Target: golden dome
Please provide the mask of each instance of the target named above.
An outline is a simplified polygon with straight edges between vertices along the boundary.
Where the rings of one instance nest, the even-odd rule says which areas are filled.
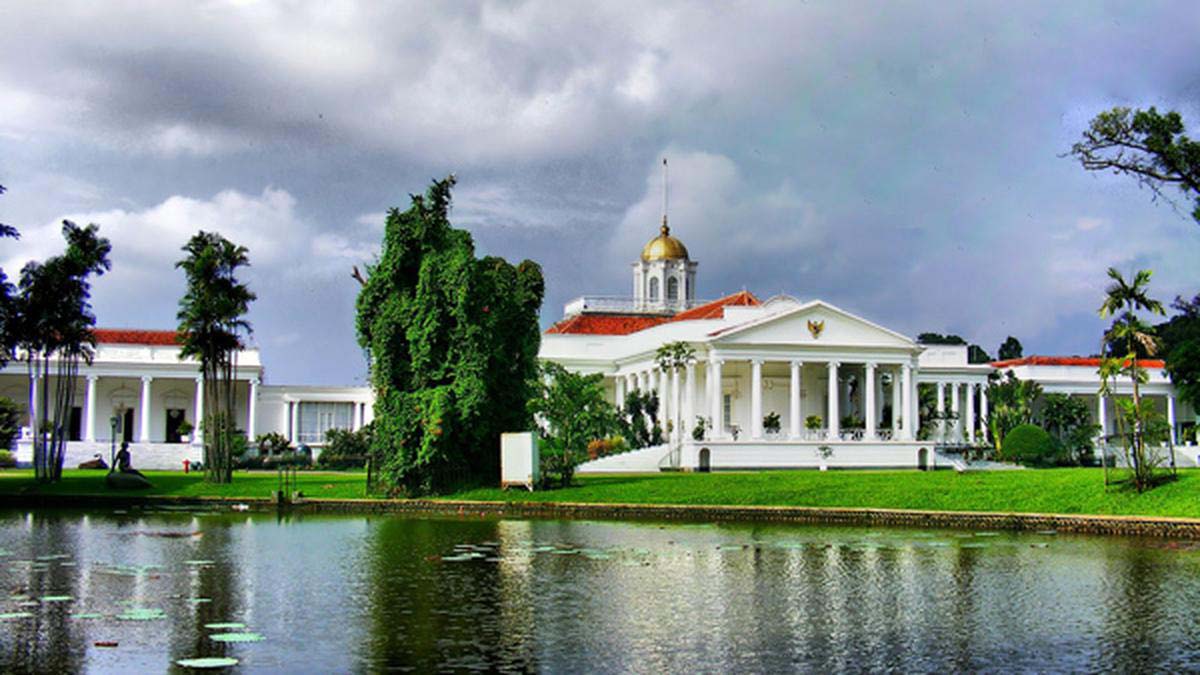
[[[647,243],[643,249],[641,256],[642,260],[647,262],[657,260],[689,259],[688,251],[680,240],[671,236],[669,228],[664,222],[660,230],[660,235]]]

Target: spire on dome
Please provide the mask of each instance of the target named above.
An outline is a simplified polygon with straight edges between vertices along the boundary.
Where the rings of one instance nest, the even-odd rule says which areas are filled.
[[[669,234],[668,215],[668,167],[667,158],[664,157],[662,161],[663,171],[662,198],[662,220],[661,233],[665,236]]]

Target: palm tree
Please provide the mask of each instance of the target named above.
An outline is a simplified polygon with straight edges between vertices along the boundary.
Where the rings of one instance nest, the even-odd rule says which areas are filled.
[[[227,240],[219,234],[200,231],[181,249],[188,255],[175,265],[186,273],[187,285],[177,316],[182,347],[180,357],[199,359],[203,382],[204,417],[199,426],[204,438],[206,478],[215,483],[231,482],[234,437],[237,433],[234,410],[235,400],[234,386],[237,354],[244,346],[243,337],[252,333],[250,323],[243,319],[256,295],[235,277],[238,269],[249,265],[248,250]]]
[[[1148,312],[1160,315],[1166,315],[1162,303],[1149,297],[1147,289],[1152,275],[1152,270],[1139,270],[1129,282],[1114,268],[1109,268],[1107,274],[1112,281],[1106,289],[1106,295],[1098,311],[1101,318],[1116,317],[1110,329],[1105,333],[1103,343],[1110,354],[1102,360],[1100,396],[1112,392],[1111,381],[1123,374],[1128,375],[1132,385],[1132,405],[1124,412],[1131,425],[1129,455],[1134,474],[1134,484],[1140,492],[1148,486],[1153,468],[1146,454],[1144,433],[1146,413],[1141,402],[1139,385],[1147,380],[1146,372],[1139,366],[1138,351],[1152,356],[1157,352],[1158,344],[1150,326],[1139,318],[1138,312]],[[1112,345],[1125,348],[1125,354],[1113,354]]]

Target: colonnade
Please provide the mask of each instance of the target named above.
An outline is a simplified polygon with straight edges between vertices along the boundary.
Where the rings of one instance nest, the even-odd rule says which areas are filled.
[[[768,363],[787,363],[789,367],[789,426],[785,435],[792,440],[913,440],[919,427],[919,418],[913,362],[863,362],[864,380],[862,384],[864,429],[860,432],[840,429],[842,385],[838,375],[844,363],[837,361],[820,361],[828,370],[828,388],[824,427],[816,433],[803,427],[801,407],[804,359],[774,359],[753,357],[739,361],[750,365],[750,428],[747,433],[751,440],[764,439],[763,416],[763,367]],[[664,430],[670,427],[670,440],[675,441],[690,433],[690,427],[684,429],[697,415],[697,363],[689,362],[684,368],[667,371],[654,366],[617,375],[615,379],[616,404],[623,405],[628,391],[657,391]],[[727,439],[731,436],[724,405],[722,373],[730,359],[715,353],[705,363],[704,401],[711,428],[706,436],[710,439]],[[880,371],[885,369],[890,376],[892,427],[888,430],[878,428],[884,386]]]
[[[1176,413],[1176,401],[1173,393],[1164,395],[1166,403],[1166,416],[1169,429],[1169,441],[1171,445],[1177,445],[1179,440]],[[1109,396],[1097,395],[1096,423],[1100,426],[1100,433],[1101,439],[1109,434],[1109,430],[1107,410]],[[1148,398],[1153,395],[1142,393],[1142,398]]]
[[[137,432],[134,437],[135,442],[143,443],[151,441],[151,420],[153,383],[156,379],[152,376],[146,375],[140,377],[141,386],[137,414]],[[100,376],[95,374],[86,374],[85,379],[85,389],[82,403],[83,421],[83,441],[96,442],[96,416],[97,390]],[[258,392],[260,381],[258,377],[249,379],[248,404],[246,428],[246,436],[252,440],[256,434],[255,423]],[[204,377],[195,377],[194,424],[193,439],[202,438],[200,429],[204,416]],[[31,377],[30,384],[31,401],[36,405],[40,402],[38,389],[41,378],[40,374]],[[36,407],[30,411],[31,423],[36,412]]]
[[[936,401],[937,441],[954,444],[975,444],[977,437],[981,440],[986,438],[985,430],[989,412],[986,386],[978,382],[955,382],[939,381],[935,383],[937,392]],[[946,389],[949,389],[950,415],[946,414]]]

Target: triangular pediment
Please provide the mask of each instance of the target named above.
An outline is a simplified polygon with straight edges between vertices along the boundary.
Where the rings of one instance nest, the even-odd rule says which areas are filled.
[[[815,345],[910,347],[917,346],[912,339],[821,301],[811,301],[802,305],[719,330],[709,335],[711,341],[726,344],[756,344],[767,345],[800,344]]]

